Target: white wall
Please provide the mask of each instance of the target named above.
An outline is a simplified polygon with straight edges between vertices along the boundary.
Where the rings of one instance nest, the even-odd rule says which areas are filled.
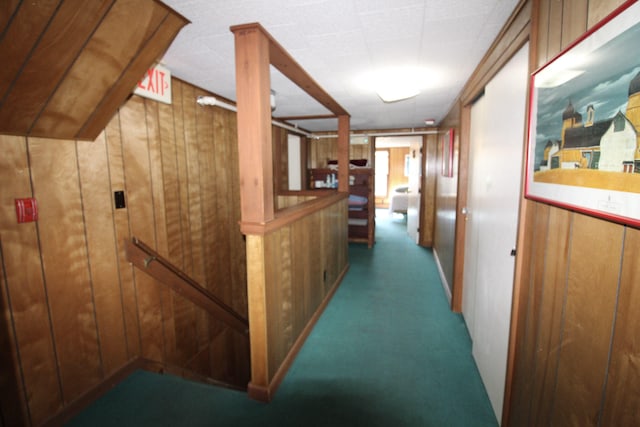
[[[302,186],[301,151],[300,136],[291,134],[288,134],[288,174],[289,190],[301,190]]]

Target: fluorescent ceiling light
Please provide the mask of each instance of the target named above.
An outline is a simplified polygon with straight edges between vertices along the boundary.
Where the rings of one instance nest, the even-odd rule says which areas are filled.
[[[400,101],[414,97],[420,93],[422,89],[434,86],[439,79],[435,78],[433,72],[424,68],[406,67],[395,67],[376,71],[367,75],[362,78],[362,84],[368,87],[369,91],[373,89],[384,102],[389,103]]]
[[[401,80],[396,82],[387,82],[384,86],[378,87],[377,92],[378,96],[385,102],[388,103],[395,102],[411,98],[418,95],[420,92],[417,88],[412,86],[409,84],[404,84]]]

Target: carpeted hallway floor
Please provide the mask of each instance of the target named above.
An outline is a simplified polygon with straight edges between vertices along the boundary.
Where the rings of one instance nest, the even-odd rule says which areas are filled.
[[[138,371],[70,422],[72,426],[391,426],[475,427],[498,425],[471,354],[471,344],[462,316],[450,312],[431,251],[415,245],[406,234],[404,218],[382,214],[377,217],[376,244],[372,250],[363,245],[350,245],[350,270],[302,349],[271,404],[263,404],[251,400],[243,393],[190,382],[176,377]]]

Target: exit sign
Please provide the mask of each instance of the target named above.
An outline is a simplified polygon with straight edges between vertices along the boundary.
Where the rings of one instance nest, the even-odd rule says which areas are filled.
[[[168,69],[160,65],[156,65],[148,70],[138,83],[134,91],[135,94],[161,102],[171,104],[171,75]]]

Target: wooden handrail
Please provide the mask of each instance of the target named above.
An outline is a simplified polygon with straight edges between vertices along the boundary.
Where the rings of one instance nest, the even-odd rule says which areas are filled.
[[[147,245],[135,237],[132,237],[131,241],[126,241],[127,260],[146,273],[168,286],[176,292],[188,299],[231,327],[247,336],[249,329],[248,321],[237,312],[168,261]]]

